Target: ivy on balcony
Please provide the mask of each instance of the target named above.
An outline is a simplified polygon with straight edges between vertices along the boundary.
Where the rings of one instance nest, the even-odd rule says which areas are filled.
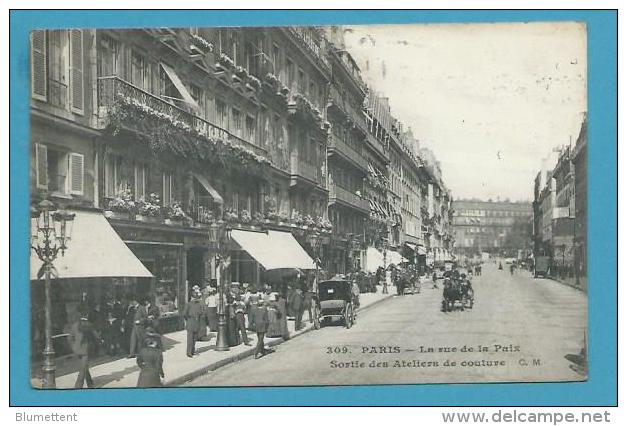
[[[123,129],[137,130],[138,136],[145,141],[154,154],[170,154],[191,162],[198,162],[228,169],[234,169],[239,173],[257,177],[264,175],[266,166],[272,164],[267,159],[246,148],[232,144],[220,138],[212,138],[201,134],[191,126],[171,115],[158,111],[143,103],[130,97],[120,96],[113,105],[109,115],[109,129],[114,135]]]
[[[289,102],[289,107],[292,113],[296,114],[300,114],[304,117],[315,123],[322,128],[326,123],[324,123],[324,118],[320,110],[312,104],[307,97],[299,93],[294,93]]]

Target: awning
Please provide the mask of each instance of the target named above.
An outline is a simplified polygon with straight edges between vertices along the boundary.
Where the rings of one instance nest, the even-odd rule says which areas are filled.
[[[410,249],[415,252],[416,250],[416,245],[412,243],[407,242],[403,243]]]
[[[371,246],[367,248],[366,253],[365,272],[376,272],[379,267],[383,267],[383,254],[379,250]]]
[[[232,230],[231,235],[232,239],[244,250],[252,257],[266,270],[290,268],[303,269],[315,269],[315,263],[296,240],[291,233],[269,230],[267,233],[238,230]]]
[[[199,106],[197,102],[193,98],[174,70],[164,63],[160,63],[163,69],[174,85],[182,97],[184,101],[193,107],[194,109],[199,110]]]
[[[98,212],[72,211],[75,215],[73,226],[72,237],[64,256],[59,255],[54,262],[54,267],[58,278],[84,278],[107,277],[149,277],[153,276],[119,237],[102,213]],[[31,249],[30,262],[30,280],[36,280],[38,272],[43,264]]]
[[[386,262],[387,264],[391,264],[398,265],[402,263],[408,262],[408,260],[399,253],[398,252],[389,250],[386,254]]]
[[[224,201],[220,194],[215,189],[204,176],[194,173],[192,174],[211,196],[216,203],[223,205]]]
[[[424,246],[419,245],[417,246],[416,247],[416,254],[421,255],[425,255],[427,254],[426,249]]]

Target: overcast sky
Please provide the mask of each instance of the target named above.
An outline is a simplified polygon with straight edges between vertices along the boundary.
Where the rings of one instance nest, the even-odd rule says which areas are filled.
[[[570,136],[574,145],[586,106],[586,39],[585,26],[574,23],[509,24],[493,24],[358,26],[345,28],[346,45],[362,68],[364,79],[389,97],[393,114],[413,131],[421,146],[431,148],[442,164],[443,178],[455,197],[492,199],[533,200],[533,180],[540,167],[542,158],[558,145],[568,145]]]

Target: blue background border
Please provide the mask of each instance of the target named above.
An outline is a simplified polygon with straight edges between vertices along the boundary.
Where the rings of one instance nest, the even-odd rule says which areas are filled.
[[[280,11],[84,11],[12,11],[10,18],[10,113],[10,237],[11,286],[10,309],[10,401],[12,405],[66,406],[81,405],[423,405],[617,405],[617,398],[617,73],[617,14],[613,11]],[[140,390],[133,389],[41,392],[29,387],[29,324],[29,250],[28,246],[29,188],[29,117],[28,34],[30,30],[45,27],[105,27],[255,25],[471,22],[499,22],[560,21],[566,20],[586,22],[588,29],[589,124],[589,253],[589,338],[590,370],[589,381],[582,383],[374,386],[264,388],[223,388]]]

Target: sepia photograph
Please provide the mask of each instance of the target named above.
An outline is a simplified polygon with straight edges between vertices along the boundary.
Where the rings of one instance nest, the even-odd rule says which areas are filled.
[[[40,28],[30,32],[30,147],[30,336],[30,387],[37,389],[366,385],[476,383],[582,382],[588,379],[588,112],[587,27],[582,21],[256,27]]]

